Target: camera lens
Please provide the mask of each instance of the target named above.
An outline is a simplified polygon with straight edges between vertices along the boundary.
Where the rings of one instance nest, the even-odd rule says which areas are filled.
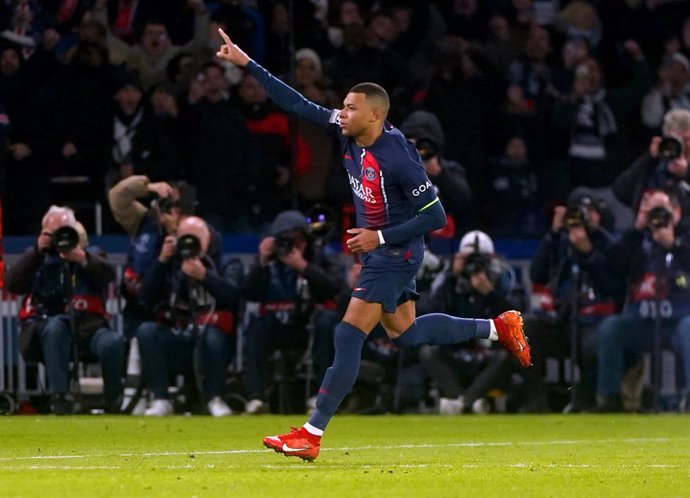
[[[55,249],[56,250],[61,253],[65,253],[70,251],[79,245],[79,234],[73,227],[67,226],[63,226],[54,231],[52,235],[52,244]]]

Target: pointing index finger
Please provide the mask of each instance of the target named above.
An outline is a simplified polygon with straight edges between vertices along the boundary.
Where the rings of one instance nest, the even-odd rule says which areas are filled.
[[[224,32],[222,28],[218,28],[218,32],[223,39],[226,45],[227,44],[228,46],[232,45],[232,43],[228,35]]]

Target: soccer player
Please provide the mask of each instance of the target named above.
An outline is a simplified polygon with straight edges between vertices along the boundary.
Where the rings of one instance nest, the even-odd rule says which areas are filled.
[[[354,86],[345,97],[342,110],[328,110],[306,99],[296,91],[276,78],[250,58],[219,29],[223,42],[216,56],[244,68],[260,82],[272,99],[283,109],[322,126],[328,132],[338,137],[344,166],[347,170],[356,210],[357,228],[347,230],[353,237],[346,242],[350,251],[360,256],[363,267],[342,321],[337,325],[334,338],[335,356],[319,390],[314,413],[305,425],[286,434],[265,437],[262,444],[278,452],[312,461],[318,456],[323,432],[343,399],[353,386],[360,366],[361,348],[368,335],[379,321],[397,346],[453,344],[480,337],[497,340],[513,354],[525,368],[530,365],[530,350],[522,329],[522,319],[518,311],[509,311],[492,320],[466,319],[443,314],[431,314],[415,319],[415,275],[423,259],[423,234],[445,226],[445,212],[426,173],[416,148],[401,132],[386,121],[390,99],[383,88],[373,83],[361,83]]]

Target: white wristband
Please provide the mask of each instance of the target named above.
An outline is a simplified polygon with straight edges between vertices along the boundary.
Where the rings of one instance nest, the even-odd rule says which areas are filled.
[[[385,244],[385,240],[384,238],[381,230],[378,230],[377,232],[380,245],[384,245]]]

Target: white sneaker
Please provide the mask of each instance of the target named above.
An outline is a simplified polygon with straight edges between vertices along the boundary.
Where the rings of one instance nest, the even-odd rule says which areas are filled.
[[[249,400],[245,406],[245,413],[251,415],[265,413],[267,412],[267,408],[265,404],[262,400],[258,399]]]
[[[490,411],[490,406],[488,400],[485,398],[479,398],[473,402],[472,407],[472,412],[475,414],[488,414]]]
[[[150,407],[144,411],[144,416],[166,416],[174,414],[174,409],[172,401],[164,399],[154,399],[152,402]]]
[[[447,398],[441,397],[439,400],[439,414],[446,415],[458,415],[462,414],[463,410],[463,403],[462,398]]]
[[[317,397],[315,396],[311,396],[313,397],[308,398],[305,403],[308,415],[312,415],[315,411],[316,409],[316,405]]]
[[[232,411],[225,402],[220,396],[216,396],[209,401],[207,405],[210,414],[215,417],[228,416],[232,414]]]

